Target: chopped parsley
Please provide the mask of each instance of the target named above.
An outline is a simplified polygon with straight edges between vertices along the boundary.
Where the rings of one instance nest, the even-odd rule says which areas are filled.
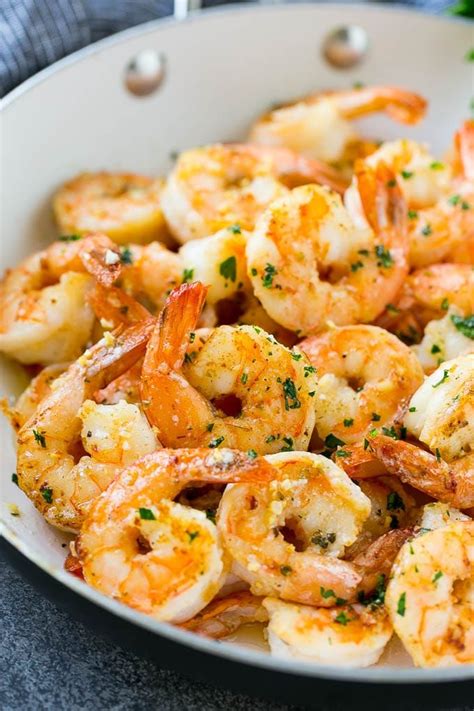
[[[282,439],[285,444],[281,449],[282,452],[287,451],[293,451],[294,449],[294,441],[292,437],[283,437]]]
[[[440,170],[444,169],[444,165],[442,162],[438,161],[433,161],[430,165],[430,169],[435,170]]]
[[[375,421],[380,421],[381,417],[381,415],[377,413],[372,413],[371,421],[377,422]]]
[[[411,209],[409,209],[408,212],[408,218],[411,219],[417,219],[418,215],[418,211]]]
[[[444,298],[441,303],[441,305],[440,305],[442,310],[448,310],[449,308],[449,300],[446,298]]]
[[[81,235],[75,234],[72,234],[68,235],[63,235],[58,238],[59,241],[67,242],[71,242],[76,241],[81,239]]]
[[[227,228],[231,233],[236,234],[241,234],[242,231],[240,225],[236,223],[231,225]]]
[[[441,353],[441,349],[439,345],[437,344],[433,344],[431,348],[431,354]]]
[[[353,425],[354,421],[354,419],[352,418],[347,418],[343,420],[343,423],[345,427],[350,427]]]
[[[223,435],[212,440],[211,441],[208,446],[210,448],[217,448],[224,440],[225,439]]]
[[[436,458],[439,463],[441,461],[441,457],[439,449],[440,448],[436,448],[435,451]]]
[[[219,272],[222,277],[231,281],[234,282],[236,281],[237,265],[236,256],[231,256],[220,264],[219,268]]]
[[[190,282],[193,278],[194,274],[194,269],[192,268],[185,268],[183,271],[182,279],[182,283],[186,283]]]
[[[470,316],[465,318],[455,315],[451,315],[451,320],[457,330],[469,339],[474,340],[474,314]]]
[[[449,371],[447,370],[443,370],[443,375],[441,379],[436,383],[432,385],[433,389],[437,387],[446,381],[449,377]]]
[[[243,372],[240,379],[242,384],[246,384],[248,380],[248,373],[244,372]]]
[[[356,262],[351,264],[351,271],[354,272],[355,272],[364,267],[364,265],[360,260]]]
[[[316,368],[310,365],[305,365],[304,368],[304,376],[305,378],[309,376],[311,374],[316,373]]]
[[[376,586],[372,594],[366,595],[363,590],[358,593],[358,600],[361,604],[374,608],[384,604],[385,599],[386,581],[386,576],[383,574],[379,574],[377,578]]]
[[[258,457],[257,453],[254,449],[250,449],[247,451],[247,455],[252,459],[254,459]]]
[[[327,599],[333,597],[337,597],[332,589],[325,589],[325,588],[321,586],[320,589],[320,594],[323,599]]]
[[[421,232],[424,236],[428,236],[432,234],[432,228],[430,224],[426,224],[421,230]]]
[[[301,407],[301,403],[299,399],[298,399],[296,387],[292,379],[288,378],[283,382],[283,388],[285,403],[285,410],[297,409]]]
[[[330,433],[325,439],[324,442],[325,446],[329,449],[335,449],[339,446],[342,446],[346,444],[345,442],[334,435],[334,434]]]
[[[443,572],[439,570],[433,575],[432,581],[434,584],[443,576]]]
[[[19,482],[17,473],[13,473],[11,476],[11,481],[18,486],[19,486]]]
[[[276,267],[269,263],[267,263],[264,270],[264,275],[262,278],[262,283],[263,287],[267,288],[271,288],[273,284],[273,280],[277,273]]]
[[[42,448],[46,448],[46,443],[45,436],[36,430],[34,428],[32,431],[36,442],[41,445]]]
[[[401,172],[401,176],[406,180],[410,179],[413,175],[414,173],[411,171],[402,170]]]
[[[403,617],[405,615],[406,607],[406,594],[404,591],[400,596],[398,601],[397,608],[397,614]]]
[[[351,621],[344,611],[340,611],[337,616],[334,618],[336,622],[345,626],[349,622]]]
[[[346,450],[340,449],[336,451],[335,456],[337,457],[346,458],[351,456],[351,452],[350,452]]]
[[[291,351],[291,353],[290,354],[293,360],[298,361],[302,358],[302,354],[301,354]]]
[[[216,524],[216,511],[212,509],[207,509],[205,512],[207,519],[211,521],[212,523]]]
[[[325,534],[321,531],[317,531],[311,538],[311,543],[318,546],[322,549],[327,549],[330,545],[336,541],[336,533],[332,532]]]
[[[214,427],[214,422],[213,424],[212,422],[207,424],[206,429],[209,433],[210,432],[212,431]]]
[[[42,496],[45,501],[49,504],[51,504],[53,499],[53,489],[49,487],[43,486],[40,490]]]
[[[292,573],[292,569],[291,567],[287,565],[284,565],[280,567],[280,571],[282,575],[287,576],[291,574]]]
[[[418,409],[414,406],[412,406],[409,408],[409,412],[416,412],[417,410]]]
[[[454,206],[455,206],[461,201],[461,197],[459,194],[455,194],[448,199],[448,203]]]
[[[387,182],[387,187],[392,188],[396,186],[397,184],[396,180],[397,179],[393,178],[388,181]]]
[[[390,302],[388,305],[387,303],[386,310],[389,312],[394,314],[398,314],[400,311],[401,310],[392,304]]]
[[[393,264],[393,259],[389,250],[385,246],[381,245],[377,245],[375,248],[375,253],[378,259],[377,264],[378,266],[382,266],[384,268],[390,268]]]
[[[192,541],[199,536],[199,531],[186,531],[187,535],[188,534],[189,540],[190,542],[194,542]]]
[[[270,443],[276,440],[278,437],[272,434],[268,436],[265,441],[267,442],[265,443]]]
[[[405,510],[405,506],[403,500],[397,492],[393,491],[388,494],[387,499],[387,510]]]
[[[156,518],[152,510],[148,508],[141,507],[138,509],[139,513],[140,519],[145,520],[156,520]]]
[[[120,260],[122,264],[132,264],[133,260],[132,253],[129,247],[125,247],[121,249],[120,256]]]

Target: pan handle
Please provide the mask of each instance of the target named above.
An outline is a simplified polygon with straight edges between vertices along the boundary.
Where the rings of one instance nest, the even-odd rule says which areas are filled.
[[[190,14],[202,9],[203,5],[202,0],[174,0],[173,5],[173,17],[178,20],[183,20]],[[259,4],[282,4],[283,0],[259,0]]]

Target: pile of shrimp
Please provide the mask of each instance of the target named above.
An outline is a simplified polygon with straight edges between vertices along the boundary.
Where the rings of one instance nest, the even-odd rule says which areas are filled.
[[[474,663],[474,123],[467,119],[455,132],[453,144],[444,158],[431,155],[427,146],[408,138],[379,142],[359,134],[352,119],[379,111],[407,127],[424,119],[426,100],[400,87],[374,87],[318,93],[267,112],[250,127],[247,142],[210,145],[183,151],[166,178],[129,174],[83,173],[58,189],[52,204],[59,238],[6,273],[0,286],[0,352],[23,365],[33,379],[16,402],[2,401],[17,439],[17,469],[12,478],[50,525],[73,534],[65,567],[100,592],[154,618],[215,639],[228,638],[245,625],[260,625],[271,655],[317,664],[359,667],[377,664],[390,640],[397,637],[418,667],[438,667]]]

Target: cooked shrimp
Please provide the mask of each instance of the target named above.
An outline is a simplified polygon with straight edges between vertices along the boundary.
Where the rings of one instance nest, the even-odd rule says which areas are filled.
[[[319,608],[293,604],[269,597],[264,599],[263,604],[269,615],[268,640],[272,655],[286,659],[295,659],[311,662],[346,667],[365,667],[375,664],[379,659],[392,635],[393,629],[387,614],[383,607],[369,608],[359,604],[341,606],[333,608]]]
[[[410,523],[410,517],[415,508],[415,501],[395,476],[382,476],[377,478],[363,479],[356,482],[359,487],[371,502],[371,509],[369,517],[365,521],[360,535],[350,550],[350,557],[354,557],[354,554],[361,552],[361,548],[365,546],[389,531],[407,527]]]
[[[246,266],[245,254],[246,236],[238,225],[233,225],[219,231],[211,236],[189,242],[182,246],[179,253],[183,265],[183,269],[188,281],[199,281],[208,286],[207,297],[207,303],[212,305],[223,299],[228,299],[238,292],[249,288]]]
[[[446,259],[462,237],[461,223],[458,216],[464,217],[464,211],[460,200],[453,199],[453,180],[452,171],[449,165],[435,160],[423,145],[404,139],[383,144],[377,151],[364,160],[365,164],[373,169],[381,162],[389,166],[394,173],[405,198],[408,210],[409,256],[410,266],[421,267]],[[360,195],[356,184],[354,181],[344,197],[346,206],[360,228],[367,226]]]
[[[67,371],[56,381],[51,393],[44,398],[32,416],[23,426],[18,435],[17,475],[19,485],[49,522],[58,527],[71,530],[79,528],[92,501],[110,482],[119,469],[116,464],[97,461],[88,456],[81,456],[80,437],[82,423],[78,415],[85,400],[89,399],[99,389],[130,368],[143,354],[153,323],[147,322],[133,327],[116,336],[109,333],[69,367]],[[141,426],[148,430],[148,425],[144,419]],[[78,457],[74,456],[73,451],[78,451]]]
[[[372,321],[395,296],[407,272],[406,212],[400,190],[390,183],[391,171],[379,165],[376,172],[363,168],[357,169],[357,178],[373,233],[356,230],[353,222],[337,195],[322,187],[311,185],[296,188],[288,195],[272,203],[258,221],[254,232],[249,236],[246,250],[249,274],[256,295],[271,318],[291,330],[310,334],[322,329],[328,321],[341,325]]]
[[[394,628],[416,665],[423,667],[439,667],[474,663],[474,521],[458,521],[424,534],[405,544],[396,561],[386,593],[386,605]]]
[[[162,196],[162,207],[167,221],[176,239],[182,243],[213,234],[222,229],[235,225],[244,230],[252,230],[259,214],[275,199],[287,193],[288,186],[313,182],[322,183],[340,191],[344,189],[344,182],[332,169],[325,165],[298,155],[286,149],[260,147],[244,144],[218,144],[187,151],[181,155],[167,180]]]
[[[377,319],[377,324],[394,332],[406,342],[413,343],[421,340],[425,328],[430,321],[443,318],[450,307],[454,307],[458,313],[468,318],[474,311],[474,272],[469,265],[444,263],[417,270],[407,277],[395,299],[388,305],[386,311]]]
[[[169,296],[147,350],[143,370],[141,390],[146,414],[165,446],[227,446],[257,453],[275,452],[286,448],[307,449],[314,425],[314,410],[312,399],[316,386],[312,369],[303,355],[287,349],[259,328],[222,326],[209,332],[207,338],[196,338],[195,329],[207,290],[199,283],[181,286]]]
[[[270,595],[307,604],[333,606],[336,598],[350,598],[362,579],[355,568],[336,557],[354,542],[370,512],[370,502],[357,486],[334,463],[322,456],[300,452],[286,452],[265,457],[276,470],[274,480],[269,486],[263,487],[250,483],[226,488],[219,506],[217,522],[225,546],[234,562],[233,571],[250,585],[251,592],[256,595]],[[324,593],[328,590],[334,591],[334,598]]]
[[[86,299],[93,282],[87,272],[109,285],[118,273],[120,257],[106,237],[95,235],[80,241],[58,242],[24,260],[19,266],[8,271],[0,286],[0,350],[23,363],[55,364],[77,358],[83,350],[91,335],[94,321],[94,314]]]
[[[351,124],[352,119],[375,112],[384,112],[397,121],[409,124],[417,123],[424,115],[427,103],[421,96],[400,88],[380,86],[373,86],[354,90],[317,93],[295,103],[280,107],[263,116],[255,123],[250,132],[250,140],[259,144],[275,146],[284,146],[311,158],[331,163],[339,163],[347,158],[356,157],[359,151],[363,150],[364,145]]]
[[[161,208],[161,197],[164,181],[136,174],[98,172],[100,173],[83,173],[65,183],[58,191],[53,200],[53,208],[59,231],[64,235],[81,235],[91,232],[103,232],[116,242],[122,244],[133,242],[141,244],[157,240],[169,243],[170,237]]]
[[[449,255],[450,261],[474,265],[474,138],[474,120],[466,120],[455,136],[455,162],[454,166],[455,174],[453,185],[455,191],[449,200],[459,207],[455,218],[458,222],[461,238]]]
[[[464,318],[460,311],[454,307],[450,307],[444,318],[432,320],[426,325],[421,342],[412,346],[412,350],[416,355],[427,375],[434,371],[442,362],[453,359],[468,352],[474,351],[474,315]]]
[[[383,424],[392,419],[402,403],[407,401],[423,382],[423,371],[416,357],[408,347],[387,331],[374,326],[356,325],[333,329],[323,334],[310,337],[298,344],[298,348],[306,354],[317,372],[318,384],[314,398],[316,417],[316,429],[321,441],[331,436],[336,437],[341,445],[361,441],[375,423]]]
[[[435,530],[456,521],[469,521],[471,518],[457,509],[440,502],[435,502],[424,505],[422,509],[419,525],[422,530]]]
[[[101,592],[158,619],[178,623],[193,617],[211,601],[224,582],[227,565],[216,526],[200,511],[176,503],[172,500],[186,487],[194,483],[223,483],[243,481],[267,482],[272,474],[272,468],[263,460],[253,460],[242,453],[226,449],[212,452],[207,449],[195,450],[158,450],[123,470],[107,491],[95,501],[83,525],[75,547],[85,580]]]
[[[474,507],[474,456],[472,450],[474,435],[474,354],[469,354],[442,364],[432,375],[428,377],[412,398],[405,422],[408,432],[414,435],[432,451],[427,452],[412,444],[378,434],[370,438],[370,447],[389,472],[398,476],[405,482],[439,500],[461,509]]]
[[[5,411],[11,422],[15,430],[19,430],[34,413],[43,399],[50,394],[55,381],[67,368],[69,364],[55,364],[42,369],[38,375],[33,378],[27,387],[19,397],[12,408],[5,407]]]
[[[214,639],[224,638],[232,634],[243,625],[258,622],[267,622],[268,614],[262,603],[262,598],[257,597],[246,591],[241,591],[213,601],[203,610],[198,615],[181,625],[183,629]]]

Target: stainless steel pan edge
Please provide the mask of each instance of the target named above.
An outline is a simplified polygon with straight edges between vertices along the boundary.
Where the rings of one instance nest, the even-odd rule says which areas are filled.
[[[233,661],[288,674],[344,681],[387,683],[399,682],[420,684],[474,679],[473,667],[460,667],[447,669],[427,670],[396,668],[375,668],[351,670],[313,665],[297,661],[282,661],[264,654],[225,643],[216,643],[153,620],[103,596],[46,559],[40,551],[36,550],[11,527],[3,506],[0,533],[19,551],[33,563],[78,595],[84,597],[122,619],[152,631],[158,635],[211,655],[222,656]],[[164,19],[133,28],[79,51],[44,70],[13,91],[2,101],[1,108],[3,112],[11,111],[18,102],[33,89],[37,89],[50,78],[85,59],[126,42],[130,39],[146,38],[159,28],[175,27],[178,23],[173,19]],[[236,14],[269,13],[291,13],[302,7],[311,7],[313,11],[321,16],[329,6],[315,6],[307,4],[297,4],[289,6],[240,7],[232,6],[205,11],[189,17],[183,24],[205,23],[209,17],[223,16],[231,20]],[[408,20],[419,17],[418,13],[402,8],[365,6],[360,14],[373,13],[379,14],[382,21],[400,13]],[[342,4],[337,7],[344,19],[357,16],[357,7],[351,4]],[[450,22],[439,18],[429,18],[430,22],[438,22],[448,27]],[[6,488],[2,483],[2,499],[4,504],[7,496]],[[453,25],[461,25],[467,28],[469,24],[462,21],[451,21]],[[32,509],[27,515],[35,515]],[[2,181],[8,178],[2,175]]]

